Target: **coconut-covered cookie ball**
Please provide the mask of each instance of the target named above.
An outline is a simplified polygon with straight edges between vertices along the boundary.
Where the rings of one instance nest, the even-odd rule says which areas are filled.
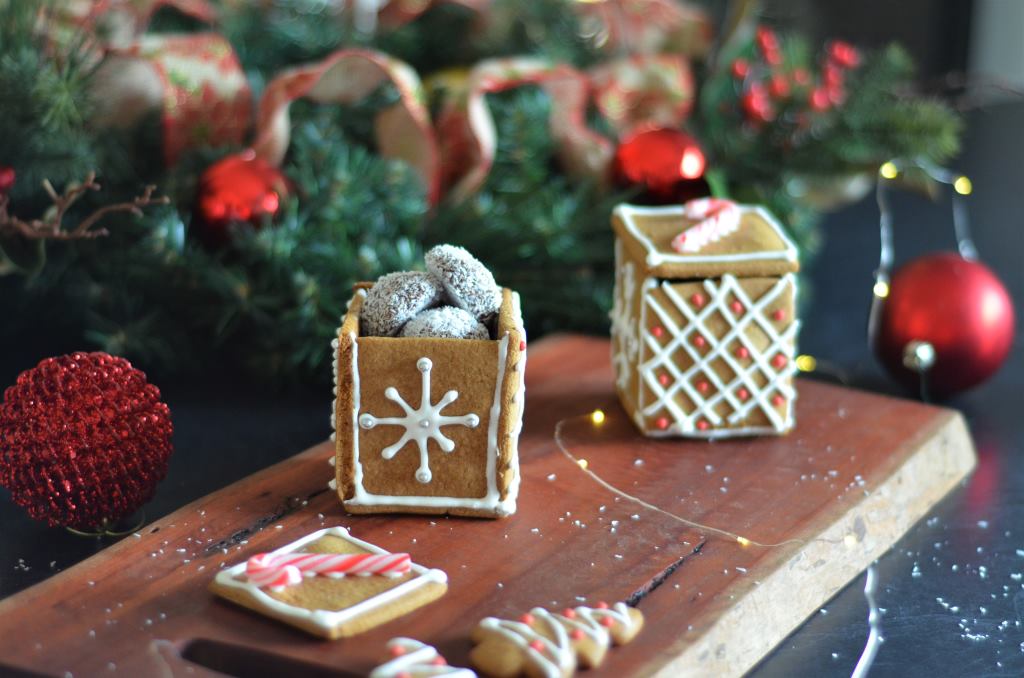
[[[400,336],[405,337],[423,337],[469,339],[489,339],[489,333],[486,327],[468,312],[456,307],[444,306],[423,311],[407,323],[401,331]]]
[[[437,280],[427,273],[415,272],[396,272],[382,276],[368,292],[363,304],[360,317],[362,334],[366,336],[395,336],[407,322],[423,311],[438,303],[443,295],[443,289]]]
[[[498,312],[502,301],[501,290],[497,285],[491,272],[479,261],[463,248],[449,245],[440,245],[431,249],[425,256],[426,268],[441,282],[451,302],[481,320]]]

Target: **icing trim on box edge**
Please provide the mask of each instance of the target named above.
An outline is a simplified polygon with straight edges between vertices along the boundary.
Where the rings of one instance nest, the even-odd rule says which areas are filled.
[[[637,228],[633,216],[656,216],[677,215],[683,218],[683,210],[682,206],[664,207],[642,207],[620,203],[614,210],[614,214],[619,217],[627,230],[646,251],[646,263],[650,266],[657,266],[663,263],[705,263],[771,260],[798,261],[798,253],[794,244],[780,227],[774,217],[761,206],[740,206],[742,214],[755,213],[763,219],[783,242],[785,249],[778,251],[768,251],[713,255],[691,256],[658,252],[652,241]]]
[[[396,587],[380,593],[342,610],[313,610],[285,603],[270,596],[262,588],[236,577],[245,572],[246,561],[220,571],[214,580],[222,586],[242,590],[266,608],[286,617],[307,621],[319,628],[329,631],[357,617],[400,598],[429,583],[446,584],[448,579],[446,572],[438,569],[429,569],[415,563],[411,563],[411,569],[417,576]],[[319,530],[273,551],[271,555],[294,552],[303,546],[325,536],[336,536],[375,554],[389,554],[387,550],[354,537],[344,527],[333,527]]]

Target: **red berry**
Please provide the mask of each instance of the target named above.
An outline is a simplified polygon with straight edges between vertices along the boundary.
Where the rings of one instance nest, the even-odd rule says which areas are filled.
[[[845,101],[847,96],[846,91],[843,87],[838,87],[834,88],[829,88],[827,92],[830,103],[837,106],[843,104]]]
[[[777,66],[781,65],[783,60],[781,54],[781,52],[776,49],[776,50],[765,51],[764,56],[765,62],[771,66]]]
[[[828,55],[830,59],[840,66],[847,68],[853,68],[859,65],[861,58],[859,51],[849,43],[842,41],[834,41],[830,46],[828,50]]]
[[[844,82],[845,76],[842,70],[833,64],[830,63],[825,65],[822,72],[822,82],[826,88],[830,88],[841,87]]]
[[[822,88],[815,88],[811,93],[809,99],[809,103],[812,109],[818,112],[825,112],[830,106],[830,99],[827,91]]]
[[[746,78],[749,73],[750,67],[748,61],[739,57],[732,63],[731,70],[733,77],[740,80]]]
[[[655,424],[658,429],[663,430],[667,429],[669,425],[668,419],[664,417],[660,417],[656,420]]]
[[[782,74],[776,74],[771,78],[768,89],[770,94],[775,98],[779,99],[787,97],[790,93],[790,86],[788,81]]]
[[[761,85],[754,83],[749,89],[741,98],[740,102],[744,112],[748,118],[760,122],[766,122],[772,120],[775,114],[774,110],[767,96],[766,91]]]

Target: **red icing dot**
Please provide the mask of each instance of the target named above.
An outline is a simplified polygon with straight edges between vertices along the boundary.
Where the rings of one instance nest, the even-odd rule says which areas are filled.
[[[614,620],[610,617],[603,617],[600,621],[601,626],[610,627],[614,624]]]
[[[785,404],[785,400],[783,396],[779,394],[777,394],[772,397],[772,404],[777,407],[780,407]]]
[[[749,391],[745,388],[741,388],[737,390],[737,395],[740,400],[744,401],[749,398]]]
[[[735,354],[737,358],[742,359],[747,359],[750,354],[748,348],[741,346],[736,349]]]
[[[574,640],[583,640],[585,633],[580,629],[573,629],[570,634],[570,637]]]
[[[703,294],[698,293],[694,293],[690,298],[692,305],[698,308],[700,308],[705,304],[706,300]]]
[[[659,338],[664,334],[664,329],[660,326],[654,326],[650,332],[654,337]]]
[[[730,307],[734,314],[739,315],[744,312],[744,308],[741,302],[737,301],[733,301],[730,305]]]
[[[535,640],[530,642],[529,646],[530,648],[539,652],[544,650],[544,643],[540,640]]]
[[[402,672],[398,674],[397,673],[396,678],[412,678],[412,675],[408,672]]]
[[[702,381],[698,382],[696,386],[697,390],[702,394],[706,394],[710,389],[710,385],[708,381]]]
[[[399,645],[395,645],[390,648],[391,655],[397,657],[405,654],[406,651],[405,648]]]
[[[527,345],[525,340],[521,340],[519,345],[519,349],[520,351],[524,351],[525,350]]]
[[[668,386],[670,379],[668,375],[663,373],[658,376],[658,382],[663,386]]]
[[[789,362],[786,356],[782,354],[778,354],[772,358],[772,365],[777,368],[782,368]]]
[[[662,430],[667,429],[669,425],[668,419],[664,417],[659,417],[655,423],[657,427]]]
[[[445,666],[447,663],[444,657],[439,656],[435,658],[429,663],[436,666]]]
[[[608,609],[609,607],[608,603],[604,601],[601,601],[596,604],[596,609]]]
[[[697,421],[696,426],[698,430],[703,431],[707,430],[709,428],[709,424],[706,420],[701,420]]]
[[[707,342],[703,336],[698,334],[693,338],[692,342],[697,348],[701,348],[705,346]]]
[[[577,614],[575,610],[571,608],[566,608],[562,614],[567,618],[572,619],[576,618]]]
[[[525,624],[529,625],[534,623],[535,619],[532,614],[527,613],[520,616],[520,621]]]
[[[772,317],[775,321],[783,321],[786,317],[786,313],[784,309],[778,309],[773,312]]]

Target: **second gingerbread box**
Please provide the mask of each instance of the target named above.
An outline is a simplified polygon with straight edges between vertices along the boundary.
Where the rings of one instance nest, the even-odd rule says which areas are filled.
[[[491,329],[492,339],[360,336],[360,313],[369,283],[357,287],[335,342],[336,398],[333,415],[336,438],[336,488],[346,510],[352,513],[400,512],[488,517],[506,516],[515,512],[519,482],[518,437],[522,426],[526,340],[517,293],[502,289],[502,305]]]
[[[612,355],[619,398],[639,429],[646,435],[705,438],[784,433],[794,426],[796,334],[797,250],[774,217],[761,207],[707,199],[671,207],[618,206],[614,212],[616,274],[612,324]]]

